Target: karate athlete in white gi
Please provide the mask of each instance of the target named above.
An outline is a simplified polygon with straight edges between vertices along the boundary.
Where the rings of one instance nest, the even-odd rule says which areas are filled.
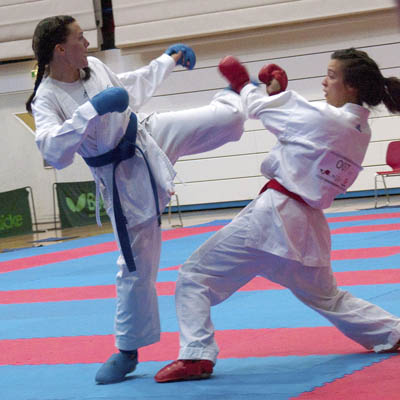
[[[137,349],[160,340],[160,323],[155,284],[159,263],[161,242],[160,215],[174,191],[174,164],[180,156],[207,151],[240,138],[243,131],[244,115],[240,96],[230,90],[219,92],[208,106],[179,112],[157,113],[146,116],[134,114],[152,95],[177,64],[192,69],[195,62],[195,55],[190,47],[180,44],[174,45],[147,66],[132,72],[115,74],[97,58],[87,56],[88,43],[78,23],[70,16],[58,16],[45,19],[38,24],[33,37],[33,47],[38,64],[38,73],[34,91],[27,103],[27,109],[32,111],[36,126],[36,142],[45,160],[55,168],[64,168],[72,163],[76,152],[91,166],[91,171],[102,196],[122,253],[118,260],[119,271],[116,278],[117,302],[115,325],[116,346],[121,351],[111,356],[96,374],[96,382],[104,384],[118,382],[135,369],[137,362]]]
[[[266,128],[277,137],[277,143],[261,165],[261,173],[270,180],[260,195],[254,200],[229,224],[213,236],[186,261],[180,270],[176,288],[176,306],[180,329],[180,346],[179,359],[160,370],[155,377],[157,382],[163,382],[207,378],[211,375],[219,350],[214,338],[214,327],[210,317],[210,307],[220,303],[256,276],[260,275],[289,289],[301,301],[322,315],[347,336],[366,348],[379,352],[397,350],[400,338],[400,319],[374,305],[338,288],[331,269],[330,256],[331,245],[330,230],[322,210],[330,206],[336,195],[346,191],[358,175],[371,137],[366,106],[375,106],[383,102],[391,112],[400,112],[400,81],[396,78],[384,78],[375,62],[364,52],[348,49],[333,53],[326,76],[322,83],[327,103],[321,104],[311,103],[293,91],[288,91],[269,98],[250,82],[246,68],[230,55],[221,61],[220,70],[241,97],[251,119],[260,119]],[[276,80],[271,80],[271,86],[277,85]]]

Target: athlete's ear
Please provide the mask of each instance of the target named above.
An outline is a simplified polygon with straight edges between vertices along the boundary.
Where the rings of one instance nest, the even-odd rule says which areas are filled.
[[[65,51],[65,49],[62,44],[57,44],[54,48],[54,52],[56,52],[60,54],[64,53]]]
[[[347,84],[345,84],[345,87],[347,91],[348,96],[349,96],[351,101],[357,104],[358,102],[358,95],[359,91],[358,89],[351,86]]]

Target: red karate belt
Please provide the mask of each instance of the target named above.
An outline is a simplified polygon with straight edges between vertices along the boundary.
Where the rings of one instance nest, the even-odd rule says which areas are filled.
[[[272,179],[265,184],[260,191],[259,194],[261,194],[268,189],[273,189],[280,192],[293,199],[297,201],[306,205],[308,205],[300,196],[288,190],[283,186],[276,180]]]

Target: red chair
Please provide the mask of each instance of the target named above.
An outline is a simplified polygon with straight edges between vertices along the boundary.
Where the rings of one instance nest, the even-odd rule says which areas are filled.
[[[377,186],[378,178],[381,176],[384,187],[387,201],[386,206],[390,204],[389,194],[387,188],[385,178],[390,177],[396,176],[400,176],[400,141],[394,141],[389,143],[386,154],[386,164],[393,169],[389,170],[375,172],[375,208],[377,208],[378,197],[377,194]]]

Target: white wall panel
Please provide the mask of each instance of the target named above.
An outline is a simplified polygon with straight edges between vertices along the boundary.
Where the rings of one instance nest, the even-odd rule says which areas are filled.
[[[221,147],[207,152],[181,157],[178,161],[178,163],[185,160],[202,159],[221,157],[225,157],[240,154],[253,154],[262,152],[263,153],[272,147],[276,140],[274,136],[264,129],[259,131],[250,131],[244,132],[241,139],[238,141],[228,143]]]
[[[221,7],[215,6],[217,2],[193,0],[189,3],[178,0],[139,2],[132,2],[128,3],[124,0],[113,0],[114,11],[116,42],[119,47],[134,46],[185,38],[207,37],[228,32],[235,32],[296,23],[304,23],[317,20],[326,19],[393,9],[395,4],[390,0],[338,0],[334,1],[318,0],[305,0],[274,2],[251,2],[248,6],[248,1],[234,2],[233,6],[228,2],[223,2]],[[144,15],[143,19],[138,19],[139,15]]]
[[[94,5],[93,0],[32,0],[28,1],[12,0],[5,0],[0,3],[0,60],[12,60],[24,58],[31,58],[33,54],[31,46],[32,38],[34,30],[39,21],[47,17],[55,15],[72,15],[77,19],[82,28],[89,33],[91,45],[91,49],[98,49],[98,41]]]
[[[181,184],[176,184],[176,192],[179,197],[180,204],[197,204],[220,203],[236,201],[242,201],[255,198],[266,181],[264,177],[252,177],[248,178],[242,178],[214,181],[190,183],[185,185]]]
[[[383,141],[400,140],[400,120],[398,116],[380,116],[382,117],[370,118],[370,125],[372,132],[372,141]]]
[[[176,164],[176,171],[185,182],[195,182],[237,178],[257,176],[260,175],[259,171],[260,165],[256,154],[250,154],[248,155],[239,155],[206,159],[188,160]]]
[[[157,21],[174,18],[197,15],[203,15],[230,10],[241,10],[244,8],[249,8],[282,3],[288,3],[299,0],[245,0],[221,0],[217,1],[213,0],[192,0],[189,5],[187,0],[149,0],[145,1],[141,0],[114,0],[114,12],[115,18],[118,22],[118,25],[126,25],[130,24]]]
[[[5,60],[16,60],[20,59],[33,58],[32,43],[32,37],[21,40],[1,42],[0,45],[0,61]],[[85,32],[85,36],[90,43],[89,49],[92,50],[98,49],[99,45],[98,34],[97,30],[89,30]]]
[[[33,190],[33,194],[38,218],[42,220],[52,220],[52,185],[54,181],[54,174],[53,170],[44,168],[42,158],[34,142],[34,137],[30,131],[26,128],[15,118],[14,113],[21,112],[21,105],[26,99],[27,93],[18,93],[11,95],[0,95],[0,119],[2,122],[2,128],[0,136],[0,149],[1,169],[0,192],[12,190],[27,186],[31,186]]]
[[[389,142],[384,141],[386,142],[381,141],[383,142],[371,142],[366,154],[366,155],[362,164],[364,167],[373,166],[382,166],[385,164],[386,154],[387,147]]]

